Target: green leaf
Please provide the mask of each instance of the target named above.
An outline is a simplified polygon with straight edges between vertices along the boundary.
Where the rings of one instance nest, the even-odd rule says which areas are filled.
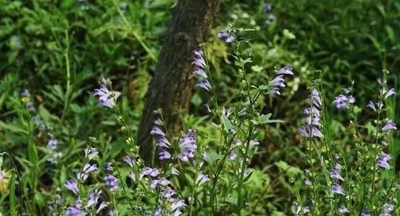
[[[254,123],[261,124],[277,123],[282,123],[285,121],[279,120],[271,120],[270,118],[272,114],[271,113],[264,115],[264,114],[259,116],[258,122],[256,122]]]
[[[258,88],[259,90],[264,91],[269,89],[269,86],[267,85],[260,85]]]
[[[194,105],[196,106],[194,107],[200,107],[202,103],[202,100],[200,96],[198,96],[200,95],[196,93],[194,94],[193,95],[191,99],[191,103]]]
[[[3,123],[5,122],[0,121],[0,128],[2,128],[10,131],[15,133],[19,133],[26,134],[27,136],[28,132],[25,130],[21,129],[21,127],[15,124],[7,123],[9,124]]]
[[[270,113],[268,114],[263,114],[259,116],[258,123],[263,124],[269,123],[267,122],[271,119],[269,118],[273,115]]]
[[[15,193],[16,187],[15,188],[16,183],[15,178],[15,173],[13,173],[10,180],[10,192],[9,196],[10,200],[10,215],[12,216],[16,216],[17,214],[17,201]]]
[[[221,159],[223,157],[224,156],[220,155],[214,151],[212,151],[212,153],[211,151],[205,159],[207,162],[211,164],[212,163],[217,160]]]
[[[229,133],[230,130],[233,129],[233,125],[232,124],[228,118],[227,116],[223,115],[221,117],[221,121],[225,132],[228,133]]]

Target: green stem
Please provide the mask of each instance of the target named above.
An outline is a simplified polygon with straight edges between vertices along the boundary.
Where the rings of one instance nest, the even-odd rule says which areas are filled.
[[[145,43],[141,37],[134,31],[132,26],[127,19],[121,10],[116,1],[117,0],[113,0],[113,2],[118,12],[122,19],[129,28],[130,28],[131,32],[136,39],[148,54],[151,58],[152,60],[156,62],[157,60],[156,58]]]

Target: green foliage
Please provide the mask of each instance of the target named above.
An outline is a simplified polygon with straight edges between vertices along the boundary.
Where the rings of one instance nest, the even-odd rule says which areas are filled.
[[[70,203],[75,202],[63,186],[66,181],[83,167],[83,149],[89,146],[97,147],[103,157],[95,159],[99,166],[113,160],[118,164],[126,153],[134,148],[125,137],[126,127],[135,135],[137,131],[148,84],[155,69],[157,57],[175,5],[176,0],[147,0],[129,1],[111,0],[84,1],[68,0],[44,0],[36,1],[14,0],[1,0],[0,8],[0,151],[10,153],[16,164],[14,169],[11,161],[5,158],[1,169],[10,172],[9,191],[0,197],[2,215],[17,215],[16,209],[46,215],[48,210],[47,205],[55,200],[55,194],[59,192]],[[302,121],[303,102],[307,95],[306,86],[312,85],[313,80],[318,79],[324,88],[322,97],[327,99],[326,104],[330,104],[343,86],[348,86],[355,79],[354,94],[359,105],[354,112],[360,116],[358,124],[363,125],[368,143],[373,140],[374,124],[365,118],[371,114],[365,110],[365,106],[379,87],[374,82],[384,68],[392,72],[387,75],[388,82],[398,90],[397,82],[400,65],[400,23],[400,2],[368,0],[351,1],[339,0],[298,0],[294,1],[272,0],[272,10],[265,11],[265,2],[257,0],[242,1],[228,0],[222,2],[220,12],[204,51],[211,71],[215,76],[214,85],[220,106],[228,109],[245,95],[242,75],[245,70],[252,84],[251,91],[268,91],[268,83],[278,68],[287,64],[294,68],[295,77],[286,83],[286,89],[278,99],[262,94],[257,100],[262,112],[253,118],[251,123],[261,128],[256,135],[260,143],[259,151],[249,165],[252,174],[238,181],[243,183],[243,197],[247,197],[246,206],[242,206],[242,215],[291,215],[294,211],[293,200],[305,198],[292,192],[294,188],[305,189],[297,180],[304,177],[300,170],[308,166],[302,159],[305,150],[298,133],[298,127]],[[191,99],[190,116],[184,118],[186,128],[195,128],[206,144],[213,147],[205,160],[212,166],[218,166],[224,158],[222,138],[238,124],[225,115],[210,117],[202,106],[207,100],[201,90],[195,90]],[[112,113],[99,108],[92,94],[99,77],[108,77],[114,81],[113,89],[122,93],[119,99],[120,113]],[[323,128],[343,143],[352,143],[354,135],[349,129],[348,116],[328,106],[325,109],[329,124]],[[238,47],[228,45],[214,36],[222,29],[238,29],[237,38],[241,43],[241,56],[237,55]],[[238,194],[228,197],[222,194],[221,213],[237,212]],[[47,146],[50,137],[49,132],[58,140],[62,156],[56,165],[48,163],[54,153]],[[386,115],[395,121],[399,108],[396,97],[387,101]],[[30,99],[36,110],[33,114],[26,110],[27,103],[20,94],[24,88],[31,91]],[[393,133],[390,153],[395,157],[400,153],[398,133]],[[357,160],[358,154],[352,151],[352,146],[346,146],[342,153],[348,153],[350,164]],[[127,120],[125,129],[120,127],[119,116]],[[121,204],[118,212],[123,215],[128,206]],[[128,174],[128,168],[122,168],[121,174],[125,179]],[[103,178],[98,173],[90,177],[93,181]],[[195,181],[192,176],[187,175],[187,182]],[[325,152],[322,147],[317,154],[322,156]],[[40,117],[40,122],[35,121],[34,117]],[[22,193],[18,192],[18,187],[22,187]],[[16,170],[21,174],[19,179]]]

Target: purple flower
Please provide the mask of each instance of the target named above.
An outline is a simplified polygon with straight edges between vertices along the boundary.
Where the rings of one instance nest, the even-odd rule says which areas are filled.
[[[89,199],[87,205],[87,207],[96,206],[100,197],[100,196],[102,192],[101,190],[97,190],[97,191],[92,192],[94,191],[89,192]]]
[[[90,163],[86,163],[83,169],[83,171],[87,174],[91,173],[89,172],[93,172],[97,170],[98,170],[97,164],[95,164],[91,165]]]
[[[89,161],[93,159],[95,156],[99,154],[98,150],[95,148],[90,147],[85,149],[84,150],[86,159],[87,157]]]
[[[270,25],[274,20],[275,22],[276,18],[273,14],[269,14],[267,20],[265,21],[265,25]]]
[[[76,207],[68,207],[66,210],[66,216],[83,216],[87,214],[78,208]]]
[[[362,211],[361,216],[371,216],[370,211],[368,210],[363,210],[363,213]]]
[[[205,61],[203,57],[203,53],[201,49],[200,48],[195,50],[194,51],[195,56],[193,60],[193,64],[195,65],[195,68],[202,68],[206,67],[206,65]]]
[[[117,190],[118,188],[118,179],[114,176],[110,174],[107,174],[104,178],[105,181],[107,186],[109,187],[112,192]]]
[[[134,181],[136,181],[136,177],[134,172],[132,171],[130,171],[128,175],[128,177],[129,177]]]
[[[350,104],[354,104],[356,100],[355,99],[351,94],[349,97],[348,95],[348,103]]]
[[[171,158],[171,154],[167,151],[163,149],[161,151],[160,149],[159,158],[161,160],[166,160]]]
[[[190,129],[189,129],[187,134],[184,136],[180,138],[179,143],[180,141],[179,145],[181,152],[178,156],[182,161],[188,161],[189,158],[193,158],[194,157],[194,153],[197,148],[195,137],[195,131]]]
[[[123,160],[125,162],[132,167],[134,167],[135,163],[135,162],[131,157],[127,156],[125,156]]]
[[[171,198],[172,196],[176,194],[176,192],[170,188],[168,188],[162,191],[162,196],[167,199]]]
[[[269,85],[272,87],[281,87],[281,88],[285,87],[283,76],[284,75],[280,75],[278,76],[271,81],[270,81]]]
[[[110,171],[110,172],[114,170],[111,163],[109,162],[108,162],[104,164],[105,168],[106,171]]]
[[[107,207],[108,207],[108,204],[107,203],[103,201],[98,208],[96,212],[97,214],[102,210]]]
[[[163,126],[164,124],[164,122],[159,118],[155,120],[154,119],[154,124],[159,126]]]
[[[174,167],[171,168],[171,173],[174,175],[179,175],[180,174],[179,170],[178,170]]]
[[[259,145],[259,142],[256,140],[251,140],[250,139],[249,144],[251,147],[254,146]]]
[[[76,175],[78,180],[83,181],[85,181],[89,176],[89,174],[85,172],[78,172]]]
[[[264,3],[263,6],[263,13],[265,13],[269,12],[272,8],[272,4],[268,3]]]
[[[26,105],[27,109],[31,112],[35,112],[36,110],[32,102],[28,102]]]
[[[376,108],[373,102],[371,101],[370,100],[367,106],[368,107],[372,109],[372,110],[376,112]]]
[[[350,101],[345,95],[341,94],[337,96],[333,102],[333,104],[337,107],[335,108],[342,109],[347,108],[350,103]],[[352,101],[354,100],[355,102],[354,97]]]
[[[145,167],[142,170],[141,175],[141,179],[143,176],[147,176],[156,177],[159,175],[159,171],[155,168]]]
[[[235,37],[233,33],[233,32],[225,30],[222,30],[217,33],[217,37],[222,40],[226,43],[230,43],[234,41]]]
[[[162,208],[158,208],[154,211],[153,216],[162,216]]]
[[[313,89],[311,93],[310,98],[313,102],[313,104],[317,107],[321,106],[322,104],[322,103],[319,93],[316,89]]]
[[[165,178],[162,178],[160,179],[158,184],[162,186],[166,186],[172,183],[170,182],[172,181],[170,181]]]
[[[333,184],[331,190],[333,194],[344,195],[345,195],[343,188],[338,184]]]
[[[26,97],[30,97],[30,93],[28,89],[24,89],[21,93],[21,96]]]
[[[193,72],[193,74],[206,78],[208,77],[204,69],[200,67],[196,67]]]
[[[349,213],[348,209],[343,205],[338,209],[338,213],[342,214]]]
[[[170,143],[165,137],[161,137],[161,138],[157,140],[156,145],[156,146],[165,148],[169,148],[170,144]]]
[[[237,154],[236,153],[232,151],[230,154],[229,159],[231,160],[235,160],[237,158]]]
[[[340,163],[335,163],[334,166],[334,170],[339,171],[342,169],[342,165],[338,164]]]
[[[208,175],[204,175],[200,172],[197,177],[195,183],[196,184],[199,186],[204,183],[208,181],[209,181],[209,179]]]
[[[210,91],[212,87],[211,86],[211,85],[207,79],[205,80],[200,81],[194,86],[199,87],[205,89],[206,91]]]
[[[380,153],[379,153],[377,162],[377,166],[388,170],[388,169],[392,168],[391,167],[389,163],[390,158],[391,160],[391,156],[383,152],[382,152]]]
[[[281,95],[280,90],[279,88],[275,87],[273,88],[267,92],[266,93],[266,94],[271,95],[276,94],[277,95]]]
[[[154,189],[155,188],[158,186],[159,182],[159,180],[152,180],[150,183],[150,188]]]
[[[386,99],[391,96],[396,94],[395,90],[393,89],[395,88],[393,88],[389,90],[385,96],[384,99]]]
[[[155,126],[154,125],[150,133],[152,135],[157,135],[163,137],[165,137],[165,133],[159,128]]]
[[[206,72],[205,71],[206,64],[204,59],[203,57],[203,53],[200,48],[195,50],[194,51],[195,56],[193,60],[193,64],[195,65],[193,73],[194,74],[201,77],[206,78],[208,77]]]
[[[47,147],[48,148],[52,150],[56,150],[58,141],[54,139],[50,139],[48,142]]]
[[[311,207],[307,206],[305,208],[304,206],[303,213],[305,214],[310,213],[310,208]]]
[[[205,108],[206,108],[206,110],[210,113],[213,111],[211,110],[209,105],[206,103],[202,106]]]
[[[311,131],[311,137],[315,137],[324,138],[324,136],[320,131],[320,130],[315,127],[313,127]]]
[[[299,129],[300,134],[305,137],[310,137],[310,133],[308,131],[305,126],[301,126]]]
[[[286,66],[282,68],[278,71],[277,72],[278,75],[294,75],[293,70],[292,72],[293,68],[291,67]]]
[[[312,182],[307,178],[304,178],[303,180],[305,184],[305,185],[310,186],[312,186]]]
[[[383,132],[388,132],[392,130],[397,130],[396,124],[391,120],[388,120],[384,127],[382,129]]]
[[[94,92],[94,96],[99,96],[99,104],[106,107],[113,108],[115,105],[115,101],[120,95],[120,93],[118,92],[112,92],[108,90],[106,86],[102,85],[101,85],[99,89],[95,89]]]
[[[174,211],[181,208],[181,207],[186,206],[185,202],[182,198],[181,200],[176,200],[172,203],[171,207],[172,211]]]
[[[345,180],[341,177],[341,176],[336,170],[332,170],[330,173],[330,177],[333,179],[337,179],[343,181]]]
[[[67,180],[64,186],[75,194],[78,194],[79,190],[77,185],[75,181],[71,179],[69,180]]]

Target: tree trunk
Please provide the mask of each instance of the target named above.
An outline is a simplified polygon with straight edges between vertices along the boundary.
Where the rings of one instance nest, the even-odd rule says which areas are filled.
[[[159,108],[163,109],[163,114],[168,132],[174,135],[178,134],[182,127],[182,115],[184,116],[187,112],[192,89],[194,83],[192,73],[193,67],[192,62],[193,54],[193,50],[197,48],[199,44],[205,42],[213,23],[219,7],[220,0],[179,0],[174,12],[162,49],[160,53],[156,70],[148,91],[145,105],[138,133],[138,142],[140,145],[140,153],[143,159],[148,163],[153,159],[154,146],[152,137],[150,134],[155,116],[153,111]]]

